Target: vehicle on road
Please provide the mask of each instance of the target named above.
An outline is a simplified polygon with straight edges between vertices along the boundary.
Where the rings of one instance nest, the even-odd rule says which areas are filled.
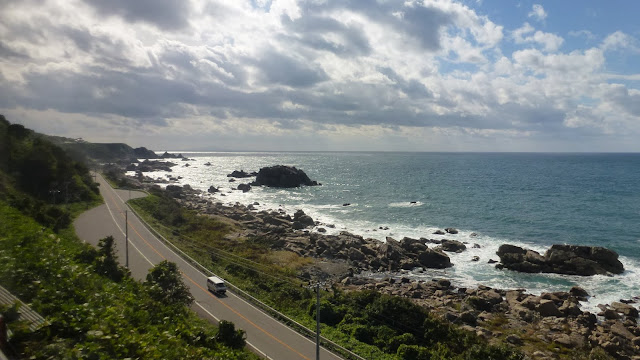
[[[207,286],[208,290],[216,294],[225,294],[227,289],[225,284],[224,281],[217,277],[213,276],[207,278]]]

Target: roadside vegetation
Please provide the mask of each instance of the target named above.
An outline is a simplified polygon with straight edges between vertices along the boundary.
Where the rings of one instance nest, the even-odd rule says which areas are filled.
[[[0,306],[0,313],[13,331],[8,348],[11,358],[42,359],[60,358],[115,359],[132,358],[149,359],[258,359],[255,355],[244,350],[244,334],[231,323],[224,323],[218,328],[202,320],[189,309],[192,298],[181,281],[174,263],[162,262],[152,269],[143,283],[133,280],[127,270],[118,265],[111,236],[102,239],[97,249],[82,243],[75,235],[70,223],[77,214],[100,203],[97,187],[84,164],[72,159],[63,151],[40,135],[20,125],[10,123],[0,115],[0,284],[45,318],[46,322],[34,331],[18,320],[19,307],[15,304]]]
[[[240,238],[230,235],[238,230],[232,224],[185,209],[165,192],[155,188],[149,197],[134,199],[130,203],[138,213],[167,239],[201,264],[265,303],[311,329],[315,329],[316,297],[307,280],[297,276],[301,269],[310,264],[313,260],[301,258],[295,254],[271,251],[268,246],[257,239]],[[337,286],[321,290],[320,320],[322,324],[321,331],[324,336],[366,358],[385,359],[429,360],[450,359],[522,359],[523,355],[513,348],[504,344],[492,344],[472,333],[439,319],[425,309],[404,298],[384,295],[374,291],[343,292]]]

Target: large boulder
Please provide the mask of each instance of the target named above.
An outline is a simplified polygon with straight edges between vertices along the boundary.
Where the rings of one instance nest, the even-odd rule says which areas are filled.
[[[299,210],[294,214],[293,223],[293,228],[297,230],[303,229],[310,226],[314,226],[315,225],[315,221],[309,216],[305,214],[303,210]]]
[[[570,245],[553,245],[545,254],[546,261],[551,264],[554,270],[553,272],[576,275],[585,275],[606,274],[608,273],[619,274],[625,271],[623,265],[618,259],[618,254],[611,250],[601,247],[597,247]]]
[[[237,187],[237,189],[243,191],[243,193],[245,193],[251,190],[251,185],[249,184],[239,184]]]
[[[250,173],[248,173],[243,170],[237,171],[239,170],[234,170],[232,173],[227,175],[227,177],[240,178],[245,178],[254,176],[258,175],[254,172]]]
[[[530,273],[552,273],[587,276],[599,274],[619,274],[625,271],[622,264],[618,259],[618,254],[611,250],[600,247],[595,247],[571,245],[553,245],[543,256],[532,250],[524,249],[513,245],[505,244],[500,246],[497,253],[501,261],[500,268],[504,267],[511,270]]]
[[[442,252],[431,249],[427,249],[419,254],[418,255],[418,260],[421,265],[427,268],[439,268],[437,269],[447,268],[452,266],[450,259],[447,255]]]
[[[271,187],[288,188],[299,187],[303,185],[310,186],[321,185],[315,181],[312,181],[303,171],[292,167],[280,165],[276,165],[276,166],[261,168],[256,177],[256,181],[252,184],[257,185],[262,185]]]
[[[455,240],[442,239],[440,246],[438,248],[444,251],[451,252],[459,253],[464,251],[465,249],[466,251],[466,247],[462,242]]]

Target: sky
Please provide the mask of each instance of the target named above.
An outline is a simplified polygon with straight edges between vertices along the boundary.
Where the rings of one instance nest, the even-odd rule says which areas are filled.
[[[97,142],[122,142],[155,150],[286,151],[499,151],[556,152],[640,152],[640,1],[568,0],[564,1],[470,0],[135,0],[0,0],[0,111],[10,122],[22,124],[39,132]]]

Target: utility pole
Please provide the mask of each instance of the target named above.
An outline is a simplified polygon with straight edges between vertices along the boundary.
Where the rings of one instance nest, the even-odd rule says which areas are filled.
[[[125,239],[126,245],[125,249],[126,259],[126,266],[128,270],[129,268],[129,251],[128,232],[128,210],[125,210]]]
[[[317,299],[316,306],[316,360],[320,360],[320,282],[316,282],[315,287],[316,285],[316,301]]]
[[[316,294],[316,360],[320,360],[320,287],[325,285],[325,283],[317,280],[314,284],[309,284],[308,288],[315,288]]]

